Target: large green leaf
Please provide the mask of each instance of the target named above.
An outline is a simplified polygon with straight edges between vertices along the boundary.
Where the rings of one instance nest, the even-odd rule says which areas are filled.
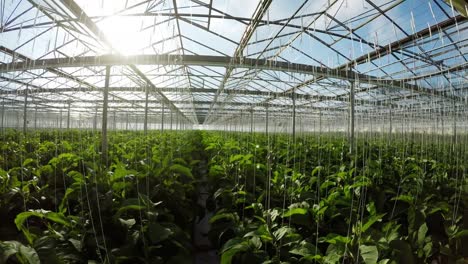
[[[359,248],[361,257],[363,258],[364,263],[369,264],[373,264],[377,263],[378,257],[379,256],[377,247],[376,246],[360,245]]]
[[[291,208],[283,214],[283,217],[289,217],[295,215],[306,215],[308,213],[308,209],[306,208]]]
[[[332,244],[330,244],[327,249],[325,257],[323,259],[324,263],[329,264],[333,264],[340,263],[340,259],[341,259],[344,253],[345,248],[343,244],[338,245]]]
[[[365,232],[376,222],[381,221],[383,216],[385,216],[385,212],[384,214],[374,215],[372,215],[362,227],[361,231],[364,233]]]
[[[30,211],[21,213],[17,215],[15,219],[15,223],[17,228],[22,231],[29,243],[33,244],[32,243],[34,239],[32,235],[30,233],[27,228],[25,228],[23,224],[28,218],[33,216],[38,217],[42,219],[46,219],[65,226],[70,226],[71,224],[69,219],[65,217],[62,213],[51,212],[46,210],[32,210]]]

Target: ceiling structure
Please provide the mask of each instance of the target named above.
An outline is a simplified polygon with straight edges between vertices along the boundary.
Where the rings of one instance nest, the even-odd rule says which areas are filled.
[[[193,124],[217,124],[248,113],[263,117],[267,114],[288,116],[293,106],[299,117],[315,116],[319,113],[332,117],[348,112],[351,86],[355,85],[355,113],[380,116],[389,112],[416,115],[430,111],[466,113],[468,106],[468,21],[445,1],[387,0],[322,0],[318,1],[262,0],[182,0],[97,0],[0,0],[0,99],[6,108],[21,109],[26,102],[28,107],[50,112],[68,108],[74,113],[93,116],[98,108],[102,108],[106,68],[110,66],[108,112],[143,114],[147,105],[150,114],[173,113]]]

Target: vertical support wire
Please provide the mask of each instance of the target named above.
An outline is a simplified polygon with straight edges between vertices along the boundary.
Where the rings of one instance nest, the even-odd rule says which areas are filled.
[[[355,81],[351,81],[350,94],[350,99],[349,118],[349,132],[350,150],[350,154],[354,153],[355,147]]]
[[[70,111],[71,106],[71,102],[69,100],[68,102],[68,107],[67,122],[67,130],[71,129],[70,128],[70,119],[71,111],[70,113],[71,109]]]
[[[149,85],[148,83],[145,87],[145,102],[144,119],[144,134],[147,135],[148,125],[148,107],[149,89]]]
[[[23,118],[23,134],[26,134],[27,130],[27,110],[28,92],[28,85],[26,85],[24,100]]]

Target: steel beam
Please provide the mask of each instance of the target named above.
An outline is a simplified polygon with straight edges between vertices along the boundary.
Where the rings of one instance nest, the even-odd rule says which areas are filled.
[[[387,87],[394,87],[412,90],[418,92],[449,97],[445,92],[436,91],[407,83],[411,78],[403,81],[399,80],[383,79],[368,75],[360,74],[350,70],[334,69],[329,69],[310,65],[260,59],[242,58],[244,57],[234,58],[219,56],[181,55],[159,54],[161,55],[137,55],[131,56],[113,55],[91,56],[76,57],[73,60],[69,58],[58,58],[26,61],[22,62],[16,62],[0,65],[0,73],[18,71],[23,71],[37,69],[69,67],[89,67],[104,66],[127,65],[185,65],[208,66],[226,67],[230,65],[234,67],[265,70],[280,71],[307,74],[345,80],[359,79],[360,83],[365,83]],[[459,67],[466,67],[464,64],[458,67],[454,65],[453,69],[459,70]],[[436,72],[431,75],[441,74],[441,72]],[[445,73],[450,70],[446,70],[442,73]],[[418,78],[418,75],[413,78]]]

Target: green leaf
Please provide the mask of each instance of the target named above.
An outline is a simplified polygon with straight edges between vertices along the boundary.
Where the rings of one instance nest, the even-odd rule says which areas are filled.
[[[289,217],[293,215],[306,215],[308,213],[308,209],[306,208],[291,208],[283,214],[283,217]]]
[[[424,256],[427,257],[431,256],[433,246],[432,242],[428,242],[430,243],[426,243],[423,248]]]
[[[47,219],[56,223],[66,226],[70,226],[71,224],[69,220],[62,213],[58,213],[52,212],[45,210],[32,210],[27,212],[23,212],[17,215],[15,219],[15,224],[18,229],[22,231],[29,243],[32,244],[32,243],[34,239],[27,228],[24,227],[24,222],[30,217],[34,216],[43,219]]]
[[[351,239],[348,237],[332,233],[331,233],[326,236],[327,237],[320,239],[323,240],[325,242],[332,244],[345,244],[349,243]]]
[[[180,174],[186,176],[190,178],[193,178],[193,176],[190,168],[187,167],[180,164],[173,164],[169,169],[171,172]]]
[[[314,176],[318,174],[323,168],[323,166],[319,166],[315,167],[311,173],[311,176]]]
[[[164,227],[155,221],[154,223],[149,223],[148,228],[149,237],[151,241],[151,242],[155,244],[165,240],[170,237],[173,233],[169,228]]]
[[[323,190],[324,190],[331,186],[335,186],[337,184],[333,181],[327,180],[321,184],[320,189]]]
[[[370,202],[366,205],[366,208],[370,215],[372,215],[372,216],[377,214],[375,206],[375,203],[372,201]]]
[[[227,241],[223,246],[221,250],[221,254],[222,253],[228,250],[236,245],[241,243],[245,241],[245,239],[236,237],[238,238],[233,238]]]
[[[292,254],[299,255],[303,257],[311,257],[320,256],[320,250],[314,245],[306,241],[302,241],[301,243],[293,248],[289,251]]]
[[[250,247],[249,241],[245,241],[245,240],[241,242],[237,240],[236,240],[232,242],[228,248],[228,249],[223,250],[220,263],[223,264],[230,264],[232,263],[232,259],[236,254],[248,251]]]
[[[277,240],[281,240],[287,233],[291,233],[294,232],[294,229],[291,228],[286,226],[284,226],[273,232],[273,234],[276,239]]]
[[[75,189],[73,188],[67,188],[67,189],[64,196],[61,201],[61,202],[59,206],[59,212],[64,213],[67,211],[66,202],[67,204],[68,198],[71,194],[75,192]]]
[[[378,260],[377,264],[388,264],[390,261],[390,259],[383,259],[379,261]]]
[[[236,215],[233,213],[218,213],[212,217],[211,218],[209,221],[211,224],[221,220],[230,220],[235,221],[236,219]]]
[[[67,174],[72,178],[73,178],[74,182],[76,183],[80,183],[84,182],[84,177],[80,172],[76,171],[71,171]]]
[[[382,217],[385,216],[385,212],[384,214],[374,215],[372,215],[362,227],[362,229],[361,229],[363,233],[367,231],[375,222],[381,221]]]
[[[414,198],[412,196],[408,195],[400,195],[397,197],[395,197],[390,200],[394,200],[401,201],[405,202],[409,204],[413,204],[414,200]]]
[[[7,241],[1,242],[0,240],[0,263],[7,263],[7,261],[9,258],[11,256],[15,254],[19,251],[19,247],[21,244],[20,242],[16,241]]]
[[[28,246],[24,246],[24,245],[17,241],[7,241],[1,242],[0,240],[0,263],[7,263],[8,259],[13,255],[16,255],[20,262],[26,264],[39,264],[41,263],[38,255],[34,248]]]
[[[463,229],[465,230],[462,230],[456,233],[456,234],[452,237],[456,239],[466,236],[468,236],[468,229]]]
[[[113,174],[110,177],[111,182],[118,180],[119,180],[130,174],[134,174],[134,172],[131,172],[127,170],[125,164],[121,163],[123,162],[119,162],[115,164],[115,170]]]
[[[240,160],[243,159],[244,155],[240,154],[238,154],[230,156],[229,161],[229,163],[232,163]]]
[[[424,243],[424,242],[428,228],[425,222],[424,224],[419,227],[417,237],[417,241],[418,245],[422,246]]]
[[[255,236],[250,239],[251,243],[255,246],[256,249],[260,249],[262,246],[262,242],[260,238]]]
[[[325,257],[323,259],[324,263],[329,264],[335,264],[340,263],[340,259],[341,259],[344,253],[344,245],[340,245],[330,244],[327,249]]]
[[[244,237],[254,237],[256,236],[260,238],[264,241],[268,242],[273,241],[273,238],[268,229],[267,225],[261,225],[254,231],[252,231],[244,235]]]
[[[145,209],[145,207],[141,201],[137,198],[131,198],[124,201],[121,206],[116,213],[115,217],[118,218],[125,212],[130,211],[128,210],[133,210],[137,211]]]
[[[363,258],[364,263],[368,264],[372,264],[377,263],[378,257],[378,250],[376,246],[374,246],[360,245],[359,248],[361,257]]]
[[[17,215],[15,219],[15,224],[18,230],[20,230],[23,228],[23,224],[29,217],[33,216],[37,216],[41,218],[43,217],[43,216],[47,211],[43,210],[45,211],[35,211],[23,212]]]
[[[136,220],[132,218],[133,219],[124,220],[126,219],[119,218],[119,222],[128,229],[130,229],[134,224],[135,226]]]
[[[22,166],[22,167],[26,167],[31,164],[34,166],[34,164],[32,164],[36,161],[31,158],[28,158],[24,160]]]
[[[65,217],[62,213],[49,212],[45,215],[46,219],[47,219],[54,222],[65,226],[69,226],[71,225],[69,219]]]
[[[28,261],[25,263],[34,264],[39,264],[41,263],[38,255],[34,248],[28,246],[20,245],[18,254],[20,259],[22,259]]]
[[[209,176],[214,178],[217,177],[221,177],[223,175],[224,171],[224,169],[219,165],[212,165],[209,170],[208,176],[209,174]]]

